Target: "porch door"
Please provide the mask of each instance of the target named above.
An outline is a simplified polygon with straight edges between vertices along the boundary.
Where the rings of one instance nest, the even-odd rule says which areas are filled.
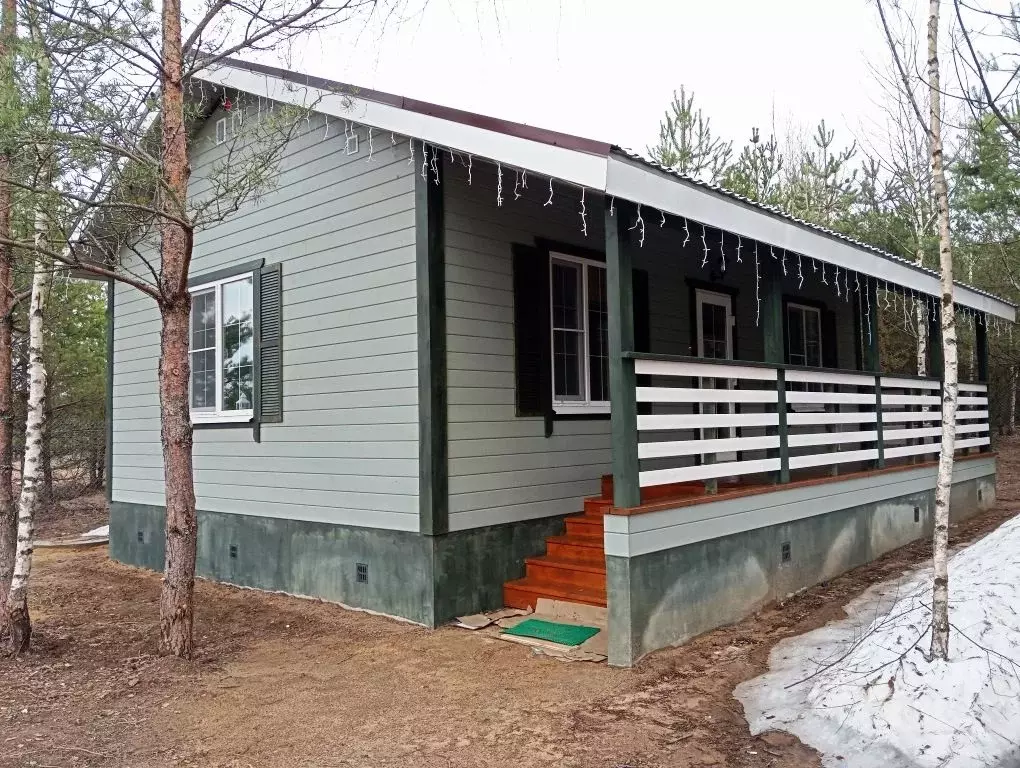
[[[697,340],[697,355],[704,358],[733,360],[733,309],[732,296],[697,288],[696,295]],[[735,436],[735,429],[731,427],[722,428],[702,428],[701,439],[729,438]],[[733,380],[721,378],[701,378],[700,385],[701,389],[720,388],[731,389],[734,385]],[[732,403],[706,403],[701,406],[701,413],[732,413]],[[737,460],[736,452],[715,453],[715,461],[720,462]]]

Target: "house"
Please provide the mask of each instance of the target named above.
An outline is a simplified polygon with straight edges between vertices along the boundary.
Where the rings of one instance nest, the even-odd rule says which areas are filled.
[[[610,662],[627,666],[651,650],[679,642],[930,533],[941,420],[938,379],[883,373],[878,352],[878,302],[934,308],[938,275],[876,249],[656,166],[618,147],[258,65],[225,60],[194,86],[230,98],[200,126],[193,147],[193,187],[223,154],[232,129],[276,103],[314,108],[286,148],[276,187],[197,236],[192,267],[192,402],[200,575],[229,583],[322,598],[436,627],[454,616],[549,597],[608,606]],[[162,465],[156,380],[159,324],[155,303],[125,286],[112,286],[111,556],[159,570],[164,558]],[[986,383],[988,328],[1016,319],[1013,304],[958,283],[957,310],[975,319],[980,381],[962,384],[952,513],[963,517],[994,502],[996,459],[990,448]]]

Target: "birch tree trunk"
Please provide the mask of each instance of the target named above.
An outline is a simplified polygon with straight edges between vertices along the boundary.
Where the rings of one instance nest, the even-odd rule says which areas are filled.
[[[941,282],[940,313],[944,365],[942,405],[942,439],[936,487],[933,556],[932,634],[930,658],[948,660],[949,652],[948,577],[948,530],[955,443],[958,388],[958,355],[955,320],[953,280],[953,262],[947,185],[943,160],[940,81],[938,42],[940,0],[930,0],[927,34],[928,52],[928,81],[930,93],[930,128],[931,160],[937,208]]]
[[[12,321],[10,308],[13,302],[13,249],[7,245],[0,245],[0,636],[4,636],[7,623],[7,598],[13,576],[17,535],[17,516],[14,501],[12,479],[13,398],[12,389]],[[14,98],[14,46],[16,23],[15,0],[3,0],[0,10],[0,80],[0,90],[6,98]],[[6,181],[11,171],[10,149],[3,146],[0,150],[0,238],[11,239],[12,186]]]
[[[917,376],[927,376],[928,339],[927,310],[925,303],[918,303],[916,310],[917,344],[917,356],[916,360]],[[916,263],[919,267],[923,267],[924,251],[920,244],[923,235],[919,229],[917,233],[918,243],[916,254]]]
[[[191,298],[186,287],[193,242],[193,231],[183,226],[189,173],[184,106],[180,0],[164,0],[162,8],[162,91],[161,118],[163,205],[173,218],[166,216],[160,218],[161,253],[160,306],[162,326],[159,383],[161,410],[161,433],[164,461],[166,520],[166,548],[164,574],[160,600],[160,653],[191,658],[193,647],[193,598],[197,543],[197,528],[192,463],[192,432],[189,397],[189,326]]]
[[[52,267],[38,258],[35,262],[29,318],[29,393],[25,436],[24,471],[18,505],[17,550],[8,603],[8,613],[11,637],[11,650],[16,655],[28,649],[31,637],[31,623],[28,604],[28,592],[34,542],[34,521],[40,493],[46,412],[47,378],[44,360],[44,316],[52,275]],[[40,252],[48,248],[49,223],[45,209],[41,207],[36,211],[35,228],[35,243]],[[39,146],[38,152],[43,173],[43,183],[48,186],[52,181],[49,147]]]

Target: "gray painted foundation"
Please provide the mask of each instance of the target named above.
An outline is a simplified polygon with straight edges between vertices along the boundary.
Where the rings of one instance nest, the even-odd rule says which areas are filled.
[[[607,556],[607,572],[609,603],[609,663],[618,666],[630,666],[651,651],[684,642],[701,633],[740,620],[763,605],[864,564],[923,535],[930,536],[933,528],[934,494],[933,490],[918,492],[676,547],[633,557]],[[954,520],[963,519],[994,504],[995,495],[994,463],[991,474],[954,483],[951,506]],[[789,560],[783,563],[783,548],[789,543]]]
[[[399,617],[434,627],[458,615],[502,607],[502,583],[524,575],[524,558],[544,552],[545,537],[563,532],[562,518],[550,518],[433,536],[404,532],[199,510],[198,576],[236,585],[313,597]],[[110,552],[112,559],[158,571],[164,569],[165,519],[163,507],[113,501],[110,518]],[[367,581],[358,581],[358,563],[365,566]]]

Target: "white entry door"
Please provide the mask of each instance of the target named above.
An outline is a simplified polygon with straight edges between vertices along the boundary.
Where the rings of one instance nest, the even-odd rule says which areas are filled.
[[[733,359],[733,310],[732,299],[730,295],[702,289],[696,289],[697,353],[699,357],[715,359]],[[735,436],[735,429],[731,427],[702,429],[702,439],[729,438]],[[701,389],[720,388],[731,389],[734,385],[733,380],[721,378],[702,378],[700,383]],[[704,403],[702,407],[702,413],[732,413],[732,403]],[[735,461],[737,457],[735,452],[715,454],[715,462]]]

